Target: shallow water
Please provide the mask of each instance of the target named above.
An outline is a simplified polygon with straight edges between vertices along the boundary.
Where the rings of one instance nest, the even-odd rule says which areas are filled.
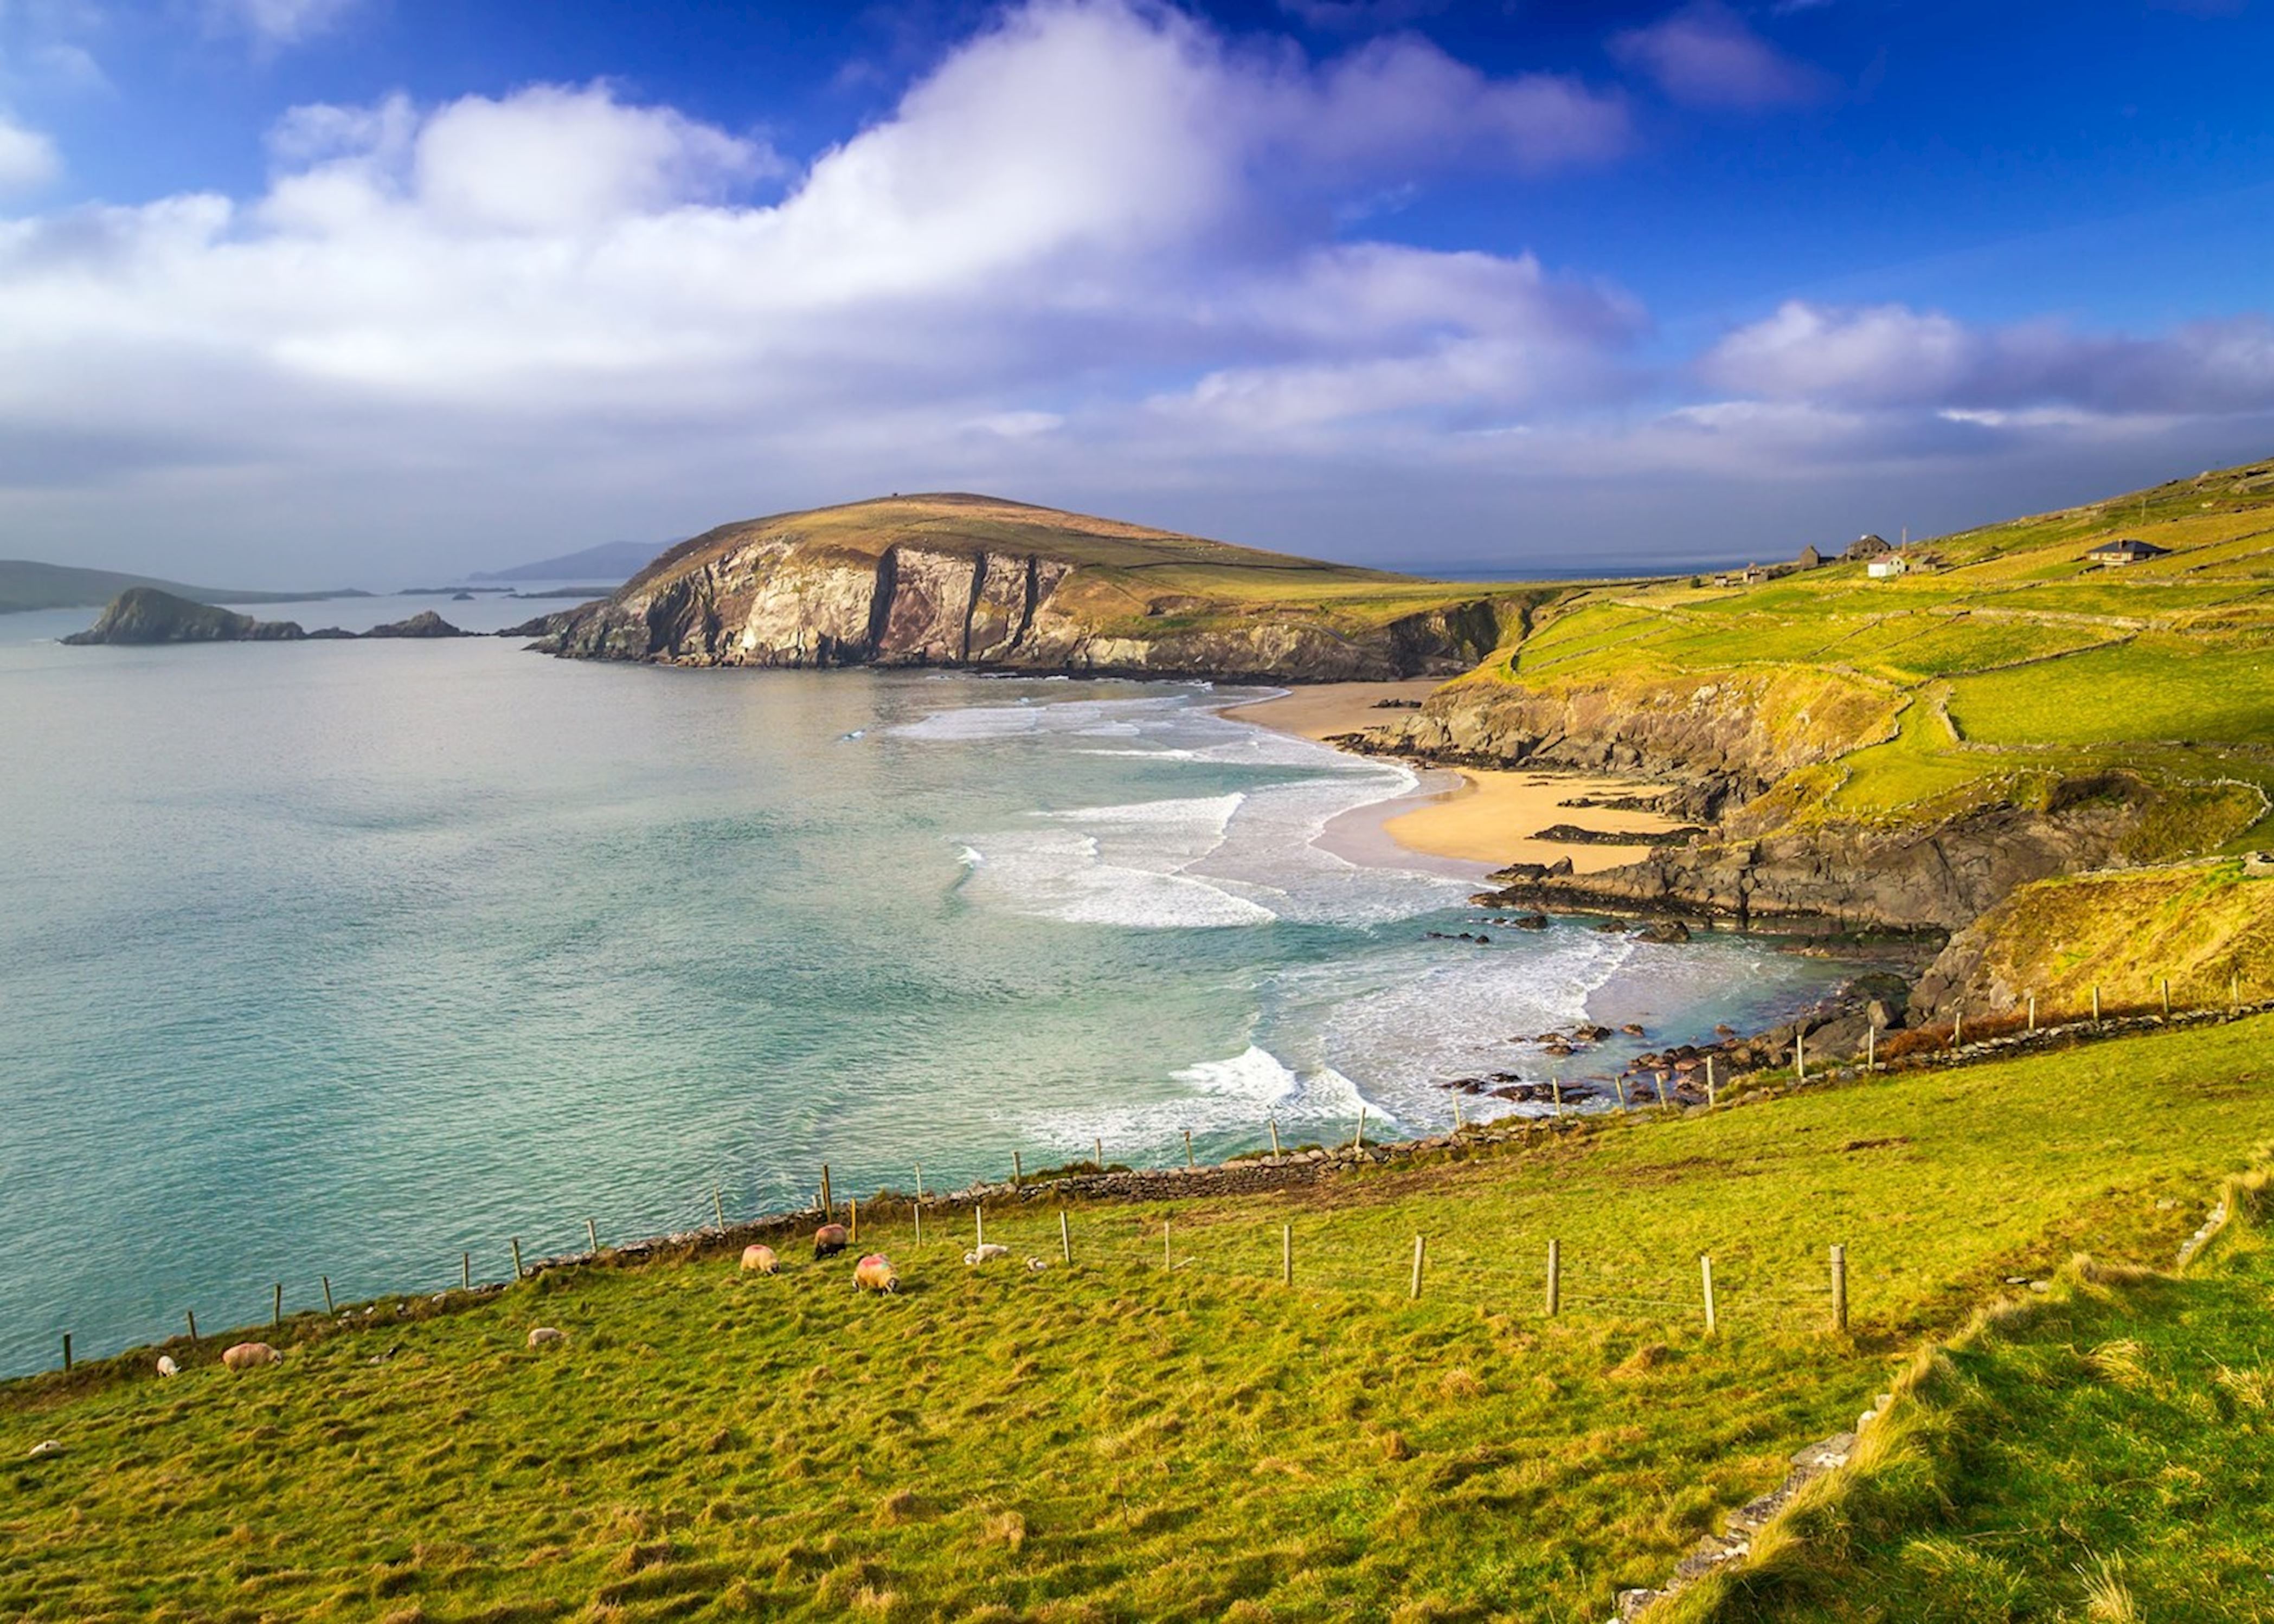
[[[1274,1114],[1290,1143],[1346,1132],[1358,1103],[1410,1132],[1449,1124],[1449,1078],[1498,1070],[1545,1077],[1549,1061],[1509,1040],[1580,1019],[1645,1021],[1655,1044],[1813,997],[1836,970],[1738,940],[1655,948],[1567,924],[1478,946],[1423,934],[1475,928],[1458,868],[1355,866],[1313,844],[1329,819],[1412,788],[1409,772],[1218,718],[1207,688],[912,673],[685,672],[544,660],[506,641],[71,650],[50,641],[90,614],[0,617],[0,1372],[49,1364],[65,1329],[89,1357],[169,1333],[192,1308],[207,1329],[265,1319],[274,1280],[294,1306],[320,1301],[320,1273],[343,1298],[451,1283],[468,1249],[478,1277],[502,1277],[516,1235],[531,1255],[582,1246],[586,1215],[617,1240],[709,1222],[714,1185],[734,1217],[806,1199],[825,1160],[840,1193],[908,1184],[918,1160],[933,1188],[1088,1153],[1141,1164],[1255,1147]],[[255,611],[312,625],[391,620],[434,600],[384,599]],[[546,605],[433,603],[469,628],[507,624]]]

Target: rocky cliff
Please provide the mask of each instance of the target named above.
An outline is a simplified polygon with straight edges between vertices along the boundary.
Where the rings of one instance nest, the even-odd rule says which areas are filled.
[[[671,550],[610,598],[563,613],[532,646],[561,656],[704,665],[794,666],[910,665],[1153,675],[1218,675],[1304,681],[1452,674],[1472,666],[1498,643],[1502,617],[1492,597],[1468,590],[1248,550],[1080,515],[977,497],[934,496],[859,504],[726,526]]]
[[[61,640],[72,645],[147,644],[192,642],[298,640],[307,635],[297,622],[264,622],[237,613],[187,600],[154,588],[135,587],[120,593],[106,606],[92,628]]]

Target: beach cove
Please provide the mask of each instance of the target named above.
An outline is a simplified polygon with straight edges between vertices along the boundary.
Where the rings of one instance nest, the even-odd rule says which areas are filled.
[[[533,1256],[582,1245],[587,1220],[617,1240],[802,1205],[825,1160],[840,1192],[991,1177],[1089,1153],[1141,1167],[1254,1150],[1275,1117],[1291,1143],[1343,1137],[1362,1101],[1382,1133],[1422,1134],[1450,1125],[1455,1077],[1544,1074],[1553,1062],[1515,1039],[1593,1019],[1673,1040],[1811,1003],[1838,973],[1736,937],[1664,949],[1567,924],[1480,944],[1470,896],[1488,864],[1444,858],[1353,861],[1340,839],[1429,786],[1402,764],[1348,755],[1215,714],[1229,696],[1206,686],[911,673],[684,672],[547,662],[500,641],[67,650],[49,641],[85,617],[14,617],[0,650],[0,743],[33,770],[0,788],[16,905],[0,929],[0,996],[11,1013],[0,1110],[3,1368],[28,1368],[70,1327],[89,1357],[180,1325],[256,1320],[278,1280],[300,1301],[324,1274],[342,1297],[450,1284],[467,1250],[496,1264],[515,1236]],[[1464,1099],[1470,1117],[1528,1107]]]

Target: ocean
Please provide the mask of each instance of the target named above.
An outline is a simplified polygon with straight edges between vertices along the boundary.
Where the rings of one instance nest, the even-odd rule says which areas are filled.
[[[684,671],[547,660],[508,640],[65,649],[53,640],[93,619],[77,612],[0,619],[0,1374],[52,1365],[67,1330],[82,1357],[165,1337],[193,1310],[203,1331],[266,1321],[275,1282],[291,1309],[385,1292],[441,1289],[471,1251],[478,1280],[507,1277],[513,1237],[530,1256],[651,1235],[744,1216],[809,1200],[825,1162],[839,1194],[956,1184],[1088,1155],[1146,1166],[1258,1147],[1273,1117],[1288,1144],[1348,1136],[1361,1100],[1375,1132],[1419,1133],[1451,1124],[1450,1078],[1556,1066],[1522,1040],[1585,1019],[1645,1024],[1652,1047],[1774,1015],[1819,996],[1841,969],[1735,936],[1657,947],[1569,922],[1480,944],[1428,936],[1476,929],[1475,872],[1440,862],[1352,863],[1319,840],[1333,820],[1413,792],[1412,773],[1219,717],[1252,689],[922,673]],[[359,628],[432,605],[470,629],[505,626],[547,605],[487,598],[470,605],[400,598],[255,608],[260,616]]]

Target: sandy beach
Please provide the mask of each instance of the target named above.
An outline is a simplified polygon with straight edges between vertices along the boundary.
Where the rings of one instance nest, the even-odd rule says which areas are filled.
[[[1656,786],[1614,776],[1536,771],[1432,770],[1420,794],[1365,810],[1368,823],[1404,850],[1422,855],[1495,868],[1516,862],[1550,863],[1568,856],[1577,873],[1596,872],[1638,861],[1651,850],[1647,843],[1605,844],[1539,839],[1538,833],[1558,824],[1608,834],[1654,833],[1675,827],[1675,821],[1654,813],[1570,807],[1569,801],[1646,794]],[[1383,700],[1417,701],[1441,685],[1430,679],[1404,681],[1322,684],[1224,710],[1228,718],[1322,741],[1381,724],[1397,714],[1379,704]],[[1338,847],[1348,845],[1356,831],[1333,831]]]

